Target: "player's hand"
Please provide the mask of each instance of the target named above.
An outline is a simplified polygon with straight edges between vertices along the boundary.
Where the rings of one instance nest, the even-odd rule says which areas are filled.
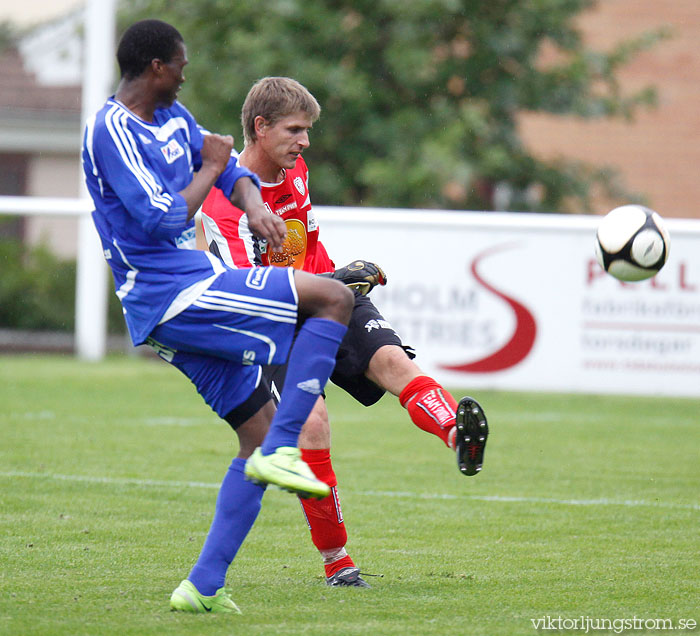
[[[251,178],[243,177],[236,181],[230,199],[231,203],[246,212],[249,228],[253,234],[259,238],[266,240],[271,248],[276,251],[282,251],[287,232],[286,224],[280,217],[271,213],[265,206],[261,197],[260,191]]]
[[[383,270],[377,265],[369,261],[357,260],[346,266],[336,270],[331,274],[332,278],[339,280],[349,287],[363,295],[367,295],[376,285],[386,285],[387,278]]]
[[[230,159],[234,141],[232,136],[228,135],[212,134],[204,135],[201,153],[203,166],[208,166],[215,170],[217,174],[221,174],[226,167]]]
[[[287,234],[287,227],[284,221],[278,216],[269,212],[262,204],[258,205],[249,205],[246,209],[249,228],[253,234],[260,238],[267,240],[269,249],[279,252],[283,251],[283,247]]]

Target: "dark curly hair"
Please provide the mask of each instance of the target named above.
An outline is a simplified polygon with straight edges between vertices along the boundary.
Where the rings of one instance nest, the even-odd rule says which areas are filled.
[[[162,21],[154,19],[147,19],[135,23],[128,28],[122,36],[117,49],[117,58],[122,78],[132,79],[141,75],[153,59],[159,59],[166,63],[170,62],[177,51],[178,45],[184,42],[183,37],[175,27]]]

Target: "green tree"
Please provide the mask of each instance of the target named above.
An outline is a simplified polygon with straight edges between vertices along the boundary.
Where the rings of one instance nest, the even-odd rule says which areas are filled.
[[[540,111],[586,117],[631,117],[639,107],[653,104],[656,96],[650,87],[627,95],[621,90],[616,76],[622,65],[663,36],[660,31],[621,43],[610,52],[595,52],[586,47],[574,23],[578,14],[596,4],[594,0],[201,0],[193,3],[159,0],[130,0],[122,23],[155,16],[175,24],[185,36],[191,61],[181,99],[212,130],[235,133],[239,146],[242,140],[238,118],[243,99],[253,81],[269,74],[295,77],[310,89],[323,107],[321,118],[314,128],[307,157],[312,167],[314,201],[319,204],[537,211],[590,211],[592,194],[600,187],[612,199],[637,199],[619,186],[615,170],[568,161],[546,162],[532,155],[519,138],[516,115],[523,111]]]

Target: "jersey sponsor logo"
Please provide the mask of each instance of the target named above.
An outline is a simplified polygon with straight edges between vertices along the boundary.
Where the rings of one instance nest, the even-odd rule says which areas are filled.
[[[281,216],[285,213],[298,207],[296,201],[292,201],[292,202],[286,205],[281,208],[275,210],[275,214]]]
[[[307,211],[307,231],[310,233],[316,231],[318,228],[318,223],[314,212],[312,208]]]
[[[146,344],[148,344],[157,354],[161,358],[168,362],[172,362],[174,356],[177,352],[176,350],[160,343],[149,336],[146,340]]]
[[[184,150],[181,146],[176,139],[171,139],[165,146],[161,147],[161,151],[167,163],[171,164],[180,157],[185,155]]]
[[[255,351],[251,350],[244,350],[242,358],[242,365],[249,366],[255,364],[256,355]]]
[[[368,333],[375,329],[389,329],[393,331],[393,329],[388,321],[384,320],[380,320],[372,319],[365,324],[364,327]]]
[[[245,284],[248,287],[259,290],[264,289],[271,270],[264,268],[257,267],[250,269],[247,275]]]
[[[422,408],[435,418],[442,429],[448,424],[452,423],[454,419],[454,414],[450,407],[445,404],[444,398],[435,390],[431,390],[422,400],[415,404],[420,408]]]
[[[279,199],[275,201],[275,205],[282,205],[286,201],[293,195],[289,194],[283,194]]]
[[[318,378],[313,378],[301,382],[296,385],[300,390],[304,391],[313,395],[320,395],[322,391],[320,382]]]
[[[176,246],[180,249],[196,249],[196,231],[194,226],[190,226],[192,227],[187,228],[177,237],[175,239]]]
[[[296,188],[301,195],[305,195],[305,185],[303,179],[298,176],[294,178],[293,183]]]
[[[278,267],[293,267],[297,269],[302,269],[306,258],[307,242],[307,238],[304,224],[300,220],[292,218],[285,221],[287,228],[287,237],[280,252],[268,250],[266,253],[269,264]]]
[[[283,216],[284,212],[291,208],[288,207],[290,206],[286,206],[280,209],[273,210],[269,203],[264,201],[264,205],[267,210],[272,214],[274,214],[278,216]],[[296,207],[296,204],[293,206]]]

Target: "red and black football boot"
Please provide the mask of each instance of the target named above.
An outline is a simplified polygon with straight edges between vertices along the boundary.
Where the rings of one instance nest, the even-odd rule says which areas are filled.
[[[468,476],[476,475],[482,468],[484,452],[489,430],[486,417],[482,408],[477,401],[469,397],[464,397],[459,401],[456,418],[456,431],[455,446],[458,467],[461,472]]]

